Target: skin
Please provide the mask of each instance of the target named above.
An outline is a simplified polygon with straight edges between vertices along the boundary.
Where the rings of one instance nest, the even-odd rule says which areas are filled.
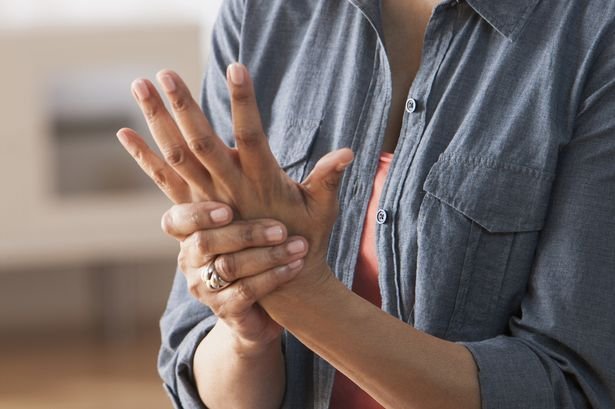
[[[152,83],[141,79],[133,84],[133,90],[165,160],[157,157],[134,131],[123,129],[118,134],[120,141],[142,167],[177,205],[163,216],[163,229],[181,242],[179,261],[193,295],[213,310],[220,319],[218,323],[197,349],[194,360],[196,382],[204,403],[209,407],[279,407],[284,392],[284,370],[280,342],[281,328],[286,327],[306,345],[331,363],[384,406],[398,408],[480,408],[477,372],[472,355],[462,346],[424,334],[392,317],[354,294],[334,278],[325,260],[330,230],[336,217],[338,184],[342,172],[353,158],[349,150],[336,151],[323,158],[303,184],[295,183],[281,171],[269,149],[263,132],[250,78],[245,67],[234,63],[229,70],[229,91],[231,95],[234,133],[238,149],[227,148],[216,135],[178,76],[170,71],[160,72],[158,78],[173,108],[175,120],[167,113]],[[234,283],[230,287],[214,293],[205,289],[199,278],[200,267],[220,254],[215,264],[222,277]],[[385,144],[395,145],[395,128],[389,125]],[[268,227],[283,229],[283,235],[267,236]],[[289,243],[299,240],[304,247],[290,251]],[[234,214],[235,218],[252,221],[231,223]],[[406,80],[393,75],[393,83]],[[288,234],[298,235],[286,241]]]
[[[404,108],[410,87],[418,71],[420,65],[424,34],[432,11],[438,2],[432,1],[381,0],[382,20],[385,46],[390,68],[392,84],[391,107],[388,124],[382,149],[386,152],[394,152],[401,129],[403,117],[405,113]]]
[[[224,391],[230,385],[243,385],[240,391],[225,395],[203,394],[203,399],[208,407],[244,407],[246,402],[253,402],[254,407],[272,407],[282,399],[284,388],[284,364],[281,354],[280,336],[282,329],[251,297],[260,298],[295,276],[303,266],[302,258],[308,250],[294,247],[290,250],[285,227],[274,220],[266,219],[228,224],[231,220],[232,210],[222,203],[206,202],[173,206],[163,217],[162,225],[165,232],[178,240],[181,246],[179,261],[180,268],[186,275],[191,293],[203,303],[210,306],[220,318],[214,328],[201,343],[196,354],[195,363],[203,363],[194,371],[199,383],[208,386],[199,390]],[[216,255],[215,264],[219,274],[235,284],[219,292],[208,291],[199,277],[201,266],[211,261]],[[257,380],[269,379],[270,388],[263,388]],[[202,217],[218,211],[215,217]]]

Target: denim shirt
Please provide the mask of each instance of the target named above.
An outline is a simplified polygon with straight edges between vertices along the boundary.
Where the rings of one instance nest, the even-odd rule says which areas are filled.
[[[421,65],[409,93],[399,140],[381,198],[376,235],[383,309],[416,329],[467,346],[477,363],[483,408],[615,408],[615,109],[615,3],[611,0],[448,0],[435,8],[426,31]],[[330,239],[329,263],[339,279],[351,287],[365,214],[391,105],[392,80],[385,50],[379,0],[226,0],[214,30],[212,59],[205,78],[202,105],[218,133],[232,144],[229,99],[225,82],[226,65],[239,59],[253,75],[260,108],[271,146],[282,167],[294,178],[301,181],[327,151],[350,146],[357,155],[354,164],[345,174],[340,193],[341,212]],[[183,275],[178,272],[161,325],[163,337],[158,369],[177,408],[202,408],[194,383],[191,364],[195,349],[217,318],[189,295]],[[335,370],[287,333],[284,345],[288,383],[283,408],[328,408]]]

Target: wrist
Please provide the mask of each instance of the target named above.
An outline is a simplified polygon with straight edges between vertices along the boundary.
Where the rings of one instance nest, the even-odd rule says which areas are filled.
[[[292,280],[280,287],[281,289],[294,288],[299,289],[303,294],[308,295],[313,291],[317,291],[323,288],[327,288],[331,279],[336,280],[336,279],[327,261],[327,249],[325,248],[314,246],[310,240],[310,247],[308,253],[305,257],[303,267],[295,279]]]
[[[288,319],[301,316],[305,309],[309,309],[324,302],[328,302],[340,300],[345,293],[352,293],[342,282],[337,279],[325,262],[317,271],[315,266],[307,271],[302,271],[300,276],[288,283],[284,285],[274,292],[261,299],[260,303],[270,316],[280,325],[288,329]]]
[[[231,328],[223,321],[219,319],[217,326],[220,326],[220,329],[226,333],[226,337],[229,341],[227,345],[233,354],[238,358],[242,360],[258,359],[273,352],[281,352],[281,335],[278,335],[272,338],[255,340],[253,339],[247,339],[243,337]]]

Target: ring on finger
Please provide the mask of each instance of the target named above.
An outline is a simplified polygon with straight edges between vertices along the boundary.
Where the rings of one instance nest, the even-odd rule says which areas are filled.
[[[200,275],[202,280],[206,285],[209,290],[214,291],[219,291],[230,285],[231,283],[221,278],[215,268],[215,259],[205,265],[202,269]]]

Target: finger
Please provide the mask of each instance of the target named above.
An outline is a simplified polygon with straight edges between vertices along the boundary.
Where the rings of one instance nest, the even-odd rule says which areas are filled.
[[[259,300],[293,279],[299,274],[302,269],[304,264],[303,260],[298,260],[283,266],[279,267],[258,275],[239,280],[216,294],[215,300],[209,295],[209,304],[214,311],[222,319],[242,316],[246,310]]]
[[[312,171],[302,184],[305,190],[317,206],[326,209],[337,203],[337,194],[339,186],[344,170],[352,163],[354,156],[350,149],[344,148],[329,153],[319,160]]]
[[[278,164],[271,151],[262,126],[260,115],[251,79],[245,66],[238,63],[232,63],[227,70],[227,81],[231,98],[231,105],[233,128],[234,135],[236,139],[240,162],[243,170],[248,177],[258,177],[265,174],[273,169],[278,169]]]
[[[155,154],[138,134],[134,130],[123,128],[117,134],[118,139],[127,152],[130,154],[141,168],[174,203],[180,203],[187,202],[191,200],[190,188],[184,180],[164,161]]]
[[[181,251],[189,255],[190,264],[193,266],[201,266],[214,256],[221,254],[232,253],[254,247],[264,247],[283,243],[287,236],[286,228],[280,223],[274,220],[268,219],[250,221],[239,221],[223,227],[213,229],[197,231],[181,242]]]
[[[306,256],[308,249],[308,245],[306,240],[300,237],[295,237],[290,239],[285,243],[281,245],[269,247],[254,248],[232,253],[219,255],[215,259],[215,268],[221,278],[228,282],[232,282],[244,278],[256,275],[279,266],[283,266]]]
[[[161,222],[162,230],[169,235],[179,240],[183,240],[188,236],[199,230],[205,230],[223,226],[232,221],[233,215],[232,209],[228,206],[222,203],[207,201],[209,202],[190,203],[186,203],[173,206],[163,216]]]
[[[140,78],[132,83],[132,91],[143,113],[150,131],[166,162],[170,165],[188,182],[194,186],[202,189],[210,185],[211,181],[208,172],[196,158],[186,144],[177,125],[165,107],[159,94],[151,82]]]
[[[223,175],[228,177],[229,173],[235,169],[231,164],[231,150],[216,134],[199,106],[192,96],[187,86],[178,74],[169,70],[163,70],[157,74],[157,78],[170,102],[178,126],[188,146],[197,159],[202,163],[213,176],[218,177]]]

